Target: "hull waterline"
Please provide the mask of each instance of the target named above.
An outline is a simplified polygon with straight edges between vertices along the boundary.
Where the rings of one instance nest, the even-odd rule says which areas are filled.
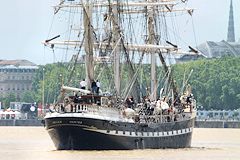
[[[194,124],[194,119],[189,120],[180,122],[175,122],[163,123],[158,125],[152,126],[141,124],[130,124],[126,123],[114,122],[92,119],[80,118],[67,118],[61,119],[57,118],[54,118],[46,120],[48,133],[53,141],[55,146],[57,150],[115,150],[122,149],[120,150],[139,149],[147,149],[170,148],[184,148],[191,147],[192,131]],[[60,124],[54,124],[54,122],[62,123]]]

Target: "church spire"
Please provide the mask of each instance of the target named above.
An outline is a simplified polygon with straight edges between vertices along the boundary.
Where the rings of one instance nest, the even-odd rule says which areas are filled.
[[[234,22],[233,9],[232,0],[231,0],[230,7],[229,17],[228,28],[227,42],[235,42],[235,35],[234,26]]]

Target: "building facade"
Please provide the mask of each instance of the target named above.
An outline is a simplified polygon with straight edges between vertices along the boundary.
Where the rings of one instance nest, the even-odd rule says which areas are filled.
[[[18,101],[21,97],[23,95],[25,91],[31,91],[32,89],[32,81],[38,68],[35,64],[29,61],[25,60],[0,60],[0,92],[1,96],[5,96],[10,93],[14,93]]]

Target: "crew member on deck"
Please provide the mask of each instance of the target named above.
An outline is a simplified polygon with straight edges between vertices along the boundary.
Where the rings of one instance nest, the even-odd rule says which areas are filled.
[[[134,100],[132,96],[129,96],[126,100],[127,107],[129,108],[133,108],[134,104]]]
[[[167,110],[168,112],[169,106],[167,102],[167,97],[164,96],[161,101],[160,103],[161,107],[161,108],[164,114]]]
[[[95,81],[96,80],[93,80],[91,86],[93,95],[94,94],[95,94],[97,90],[97,85]]]
[[[87,83],[84,78],[80,83],[80,88],[82,89],[86,89]]]
[[[100,86],[101,85],[99,81],[97,79],[96,84],[97,88],[96,89],[96,93],[99,94]]]
[[[186,99],[186,103],[189,105],[191,105],[192,100],[193,96],[193,94],[189,94]]]

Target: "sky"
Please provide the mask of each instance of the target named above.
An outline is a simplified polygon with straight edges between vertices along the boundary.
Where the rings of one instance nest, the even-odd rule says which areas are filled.
[[[0,7],[0,59],[6,59],[10,60],[15,59],[25,59],[37,64],[45,64],[55,62],[63,58],[58,58],[57,53],[54,53],[45,47],[41,42],[48,38],[53,18],[53,10],[52,6],[58,4],[59,0],[9,0],[7,1],[2,1]],[[230,0],[189,0],[189,6],[195,9],[193,17],[194,27],[196,38],[194,38],[188,34],[184,37],[189,45],[194,46],[202,43],[206,41],[217,41],[226,40],[228,23]],[[236,41],[240,39],[240,0],[233,0]]]

